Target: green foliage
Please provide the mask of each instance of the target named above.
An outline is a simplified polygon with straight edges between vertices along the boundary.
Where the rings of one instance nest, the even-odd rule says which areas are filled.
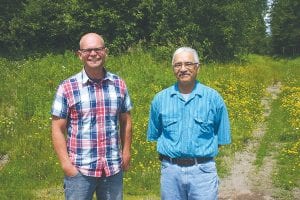
[[[275,54],[283,56],[296,56],[300,54],[300,11],[299,13],[300,7],[300,0],[274,0],[274,3],[271,15],[271,20],[272,40],[271,44],[274,55]]]
[[[13,4],[6,0],[5,5],[0,11],[4,17],[0,16],[0,41],[2,54],[6,54],[15,57],[25,54],[37,53],[60,52],[70,49],[76,49],[80,36],[87,32],[97,32],[103,35],[108,47],[113,54],[124,52],[141,41],[145,47],[153,46],[159,48],[173,48],[186,45],[196,48],[203,56],[205,60],[212,59],[224,61],[232,60],[245,52],[263,52],[265,36],[264,23],[262,16],[264,12],[266,2],[262,0],[248,1],[236,0],[232,1],[184,0],[145,0],[141,1],[131,0],[120,1],[114,0],[106,1],[64,0],[59,1],[41,0],[30,0],[16,2],[16,11]]]
[[[13,51],[17,50],[24,53],[37,52],[47,53],[52,51],[57,52],[67,49],[74,49],[78,48],[78,41],[81,35],[87,32],[98,32],[104,35],[105,40],[107,41],[108,45],[113,52],[119,52],[123,51],[131,45],[137,38],[138,30],[136,27],[136,22],[140,17],[138,11],[134,9],[135,5],[130,1],[123,1],[120,3],[117,1],[102,1],[101,3],[78,0],[66,1],[30,0],[25,3],[20,12],[16,13],[7,25],[9,29],[6,33],[6,39],[1,41],[5,44],[10,44],[7,50]],[[129,8],[134,11],[129,13]],[[7,41],[9,38],[11,41]]]
[[[21,5],[26,1],[24,0],[1,0],[0,15],[0,51],[2,51],[6,49],[4,47],[5,41],[9,40],[8,36],[9,30],[9,21],[14,17],[15,13],[17,13],[21,10],[23,6]]]
[[[207,59],[230,60],[243,52],[254,51],[258,51],[262,43],[257,43],[258,40],[263,40],[265,36],[264,24],[262,20],[262,14],[265,8],[265,1],[254,1],[248,2],[236,0],[237,1],[209,1],[205,0],[197,1],[190,0],[186,1],[181,0],[177,1],[171,1],[161,0],[156,2],[148,1],[148,4],[143,4],[143,8],[151,20],[148,24],[149,35],[152,42],[159,45],[166,45],[173,44],[173,46],[180,46],[187,45],[195,48],[202,52],[206,61]]]
[[[67,1],[53,1],[31,0],[26,3],[20,13],[15,13],[15,17],[9,22],[9,27],[10,31],[9,36],[15,45],[10,46],[11,50],[35,52],[49,52],[55,50],[61,50],[67,47],[71,48],[75,46],[71,44],[78,40],[78,30],[82,22],[78,21],[78,18],[84,6],[81,6],[77,0]]]

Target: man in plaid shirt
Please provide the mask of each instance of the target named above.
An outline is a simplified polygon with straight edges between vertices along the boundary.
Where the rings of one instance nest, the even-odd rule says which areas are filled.
[[[94,192],[99,200],[122,200],[123,177],[122,171],[129,169],[131,140],[132,135],[131,128],[131,117],[130,112],[132,105],[125,83],[121,78],[107,71],[104,66],[107,53],[103,38],[99,35],[95,33],[86,33],[80,40],[80,48],[77,53],[84,66],[81,72],[63,81],[59,86],[56,93],[51,112],[52,116],[52,138],[54,147],[59,159],[65,175],[64,182],[65,195],[67,200],[83,200],[92,199]],[[65,133],[67,133],[67,139],[65,139]]]

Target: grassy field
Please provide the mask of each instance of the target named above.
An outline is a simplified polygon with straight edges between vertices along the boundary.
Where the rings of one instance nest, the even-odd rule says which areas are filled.
[[[48,55],[42,58],[35,58],[19,61],[11,61],[0,58],[0,74],[1,78],[0,97],[0,158],[8,154],[9,162],[0,168],[0,199],[63,199],[62,186],[62,179],[63,175],[52,147],[50,133],[50,108],[56,88],[60,81],[81,70],[81,63],[72,52],[67,52],[63,55]],[[263,119],[263,109],[259,102],[265,94],[265,87],[279,81],[283,83],[283,91],[279,100],[273,103],[278,113],[273,113],[274,118],[266,135],[257,160],[258,165],[271,147],[268,141],[275,140],[282,144],[278,158],[278,168],[274,178],[274,183],[280,187],[284,186],[288,190],[299,187],[300,151],[299,130],[300,126],[299,79],[300,59],[286,60],[276,60],[268,57],[249,55],[244,58],[243,62],[226,64],[203,64],[198,78],[201,82],[218,90],[224,98],[228,106],[232,129],[233,143],[221,149],[217,162],[220,176],[225,176],[229,168],[224,158],[232,156],[234,152],[241,150],[246,142],[252,138],[251,134],[255,125]],[[132,151],[132,166],[130,171],[125,174],[124,182],[125,190],[125,199],[155,199],[159,194],[159,174],[160,168],[156,150],[156,143],[146,142],[146,133],[149,105],[155,93],[171,85],[175,81],[170,64],[171,54],[168,61],[154,53],[148,53],[140,50],[136,50],[128,54],[116,57],[110,55],[107,65],[108,70],[121,76],[126,81],[134,106],[132,113],[134,125],[133,129],[134,133]],[[274,129],[279,133],[288,133],[273,137]],[[278,118],[281,123],[276,127]]]

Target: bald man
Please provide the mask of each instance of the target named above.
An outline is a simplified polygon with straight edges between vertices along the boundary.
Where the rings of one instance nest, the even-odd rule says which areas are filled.
[[[128,170],[130,161],[130,152],[132,132],[131,129],[131,117],[130,112],[132,105],[125,82],[118,76],[107,71],[104,65],[107,54],[107,50],[103,38],[99,35],[95,33],[87,33],[81,37],[79,44],[80,48],[76,53],[83,64],[83,69],[78,73],[65,80],[58,86],[51,110],[52,118],[52,135],[53,145],[65,175],[64,180],[64,184],[65,196],[67,200],[91,200],[96,192],[97,199],[106,200],[121,200],[123,188],[123,171]]]

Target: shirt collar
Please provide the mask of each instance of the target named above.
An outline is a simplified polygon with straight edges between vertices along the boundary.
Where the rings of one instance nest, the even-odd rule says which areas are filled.
[[[200,95],[198,96],[202,97],[204,93],[203,92],[203,86],[200,82],[196,80],[195,83],[194,89],[192,90],[191,95],[191,96]],[[178,86],[178,81],[172,88],[171,93],[170,95],[172,96],[177,95],[181,94],[180,93]]]
[[[82,82],[83,84],[87,84],[88,82],[92,82],[92,81],[88,76],[85,70],[83,68],[81,72]],[[104,75],[105,73],[103,80],[103,81],[110,80],[108,81],[113,81],[113,75],[104,68]]]

